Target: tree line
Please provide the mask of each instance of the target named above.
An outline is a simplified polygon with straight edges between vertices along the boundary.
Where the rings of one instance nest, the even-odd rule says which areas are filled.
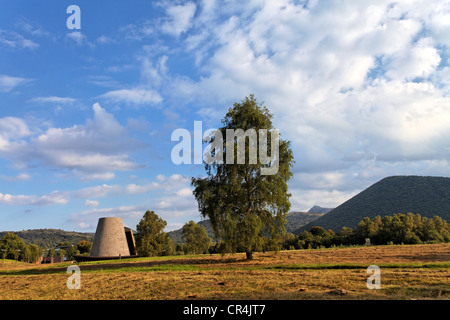
[[[298,235],[290,234],[280,234],[277,238],[262,236],[254,247],[257,252],[285,250],[314,249],[340,246],[361,245],[365,244],[368,237],[373,245],[400,244],[414,244],[450,242],[450,224],[438,216],[431,218],[423,217],[419,214],[410,213],[406,214],[399,213],[391,216],[377,216],[372,219],[365,217],[355,229],[344,227],[337,233],[319,226],[312,227],[309,231],[303,231]],[[224,254],[232,252],[246,252],[246,247],[239,247],[231,252],[223,241],[213,242],[207,234],[206,228],[190,220],[182,227],[183,243],[177,244],[164,232],[167,222],[160,217],[153,211],[147,211],[137,225],[136,244],[138,255],[143,256],[166,256],[170,255],[219,253]],[[44,249],[35,244],[26,245],[20,237],[13,233],[7,233],[0,240],[0,250],[3,259],[12,259],[32,263],[37,262],[42,255],[50,257],[60,256],[72,260],[75,254],[89,254],[93,243],[84,239],[75,245],[63,241],[55,248]]]
[[[319,226],[312,227],[309,231],[303,231],[297,236],[293,234],[280,234],[276,239],[268,235],[260,237],[254,248],[258,252],[285,250],[304,249],[314,249],[338,246],[364,245],[368,237],[372,245],[401,244],[414,244],[450,242],[450,224],[438,216],[431,218],[423,217],[419,214],[410,213],[406,214],[399,213],[391,216],[377,216],[372,219],[365,217],[356,228],[343,227],[337,234],[332,230],[327,230]],[[137,249],[139,254],[144,256],[178,254],[226,253],[235,252],[246,252],[246,247],[239,247],[235,250],[229,250],[224,241],[212,242],[204,227],[191,220],[182,227],[183,239],[184,243],[176,245],[163,231],[166,223],[153,212],[148,212],[138,226],[138,230],[143,230],[140,225],[145,224],[148,230],[157,231],[152,235],[138,234]],[[155,226],[159,223],[159,228],[148,228],[149,224]],[[157,250],[148,250],[148,248],[160,248]],[[165,251],[170,246],[171,250]]]
[[[437,215],[432,218],[423,217],[419,214],[407,213],[408,214],[399,213],[389,216],[377,216],[371,219],[366,217],[361,220],[355,229],[347,227],[343,227],[340,231],[336,233],[332,230],[327,230],[319,226],[313,227],[308,231],[301,232],[298,236],[288,235],[282,245],[283,249],[310,249],[335,246],[358,245],[362,245],[366,243],[366,239],[370,239],[370,243],[375,245],[398,244],[412,244],[431,243],[450,242],[450,224]]]
[[[32,263],[37,263],[41,257],[48,257],[53,258],[58,256],[62,258],[66,257],[69,260],[73,260],[73,256],[77,254],[89,254],[90,250],[92,246],[92,242],[86,240],[82,240],[75,244],[72,244],[68,242],[60,242],[54,247],[44,248],[34,243],[27,245],[20,236],[12,232],[7,232],[0,240],[0,251],[2,260],[8,259]]]

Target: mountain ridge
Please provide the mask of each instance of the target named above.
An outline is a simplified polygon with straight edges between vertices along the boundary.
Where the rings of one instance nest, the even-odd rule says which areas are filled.
[[[383,216],[399,213],[417,213],[424,217],[430,218],[436,215],[447,221],[450,221],[450,178],[446,177],[426,176],[392,176],[386,177],[378,181],[316,220],[295,230],[293,234],[298,234],[304,230],[308,230],[314,226],[318,226],[338,232],[343,226],[347,227],[356,228],[357,224],[365,217],[373,218],[378,215]]]

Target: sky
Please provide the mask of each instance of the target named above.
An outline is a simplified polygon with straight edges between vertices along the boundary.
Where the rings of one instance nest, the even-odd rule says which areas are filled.
[[[166,232],[177,229],[190,220],[201,220],[190,182],[191,178],[205,175],[204,167],[199,164],[173,164],[170,152],[178,142],[170,140],[172,132],[180,127],[193,133],[194,121],[201,121],[203,130],[220,127],[228,108],[252,94],[273,113],[273,125],[291,145],[295,160],[289,187],[292,211],[306,211],[314,205],[334,208],[385,176],[400,175],[450,176],[450,3],[446,1],[298,1],[276,0],[128,1],[23,0],[0,2],[0,230],[14,231],[41,228],[53,228],[94,233],[99,217],[120,216],[126,225],[134,229],[146,210],[153,210],[167,222]],[[71,4],[80,7],[80,29],[70,28],[74,12],[66,10]]]

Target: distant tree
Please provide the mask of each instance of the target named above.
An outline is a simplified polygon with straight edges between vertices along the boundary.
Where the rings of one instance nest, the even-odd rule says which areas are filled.
[[[262,237],[270,237],[275,238],[284,232],[285,217],[290,207],[289,196],[287,182],[292,177],[291,168],[294,162],[290,142],[286,140],[278,139],[279,143],[277,150],[272,150],[272,135],[270,131],[275,132],[272,123],[272,115],[266,107],[256,101],[252,94],[240,103],[236,103],[230,108],[222,121],[223,127],[219,129],[224,140],[228,141],[212,151],[215,156],[223,155],[223,159],[211,164],[205,163],[207,178],[192,178],[193,193],[198,203],[199,210],[203,217],[210,219],[216,239],[222,240],[227,252],[245,251],[247,259],[252,259],[252,253],[261,243]],[[262,129],[267,131],[266,141],[261,141],[260,135],[260,144],[267,145],[266,156],[270,154],[273,158],[266,164],[262,163],[261,154],[250,162],[250,156],[256,154],[256,145],[250,141],[243,144],[245,152],[240,155],[244,163],[238,164],[237,151],[232,154],[230,148],[238,150],[238,140],[240,145],[248,139],[243,135],[237,139],[236,132],[253,132],[254,136]],[[269,167],[278,169],[272,174],[263,174]],[[236,135],[231,139],[226,139],[227,133],[233,131]],[[229,163],[228,159],[233,159],[233,164]],[[254,148],[252,154],[249,148]],[[278,150],[278,157],[274,156]]]
[[[49,249],[49,255],[51,259],[51,263],[55,262],[54,261],[53,259],[56,255],[56,252],[54,248],[53,247]]]
[[[167,226],[167,222],[161,218],[153,211],[147,210],[142,218],[136,228],[137,232],[136,239],[136,247],[138,255],[145,256],[158,256],[163,255],[169,248],[172,252],[172,247],[170,244],[170,238],[166,234],[163,229]]]
[[[351,228],[347,227],[343,227],[336,235],[335,240],[335,244],[341,245],[347,245],[355,243],[355,231]]]
[[[162,254],[160,255],[164,256],[168,256],[176,254],[176,245],[174,241],[166,234],[165,236],[165,240]]]
[[[183,238],[184,242],[183,247],[183,251],[187,254],[196,254],[207,253],[211,243],[211,240],[207,234],[205,227],[198,224],[191,220],[184,225],[182,229]]]
[[[286,250],[290,250],[299,249],[296,245],[297,245],[297,237],[292,233],[287,233],[281,237],[282,247],[282,248]]]
[[[73,260],[74,255],[78,254],[77,253],[76,247],[72,245],[71,245],[67,247],[66,252],[66,256],[69,261],[72,260]]]
[[[32,253],[30,247],[31,246],[25,246],[23,252],[22,259],[24,262],[28,262],[28,263],[32,262]]]
[[[77,243],[76,247],[80,254],[89,254],[91,250],[92,246],[92,242],[86,240],[82,240]]]
[[[64,258],[66,255],[66,251],[65,249],[61,249],[61,247],[58,251],[58,255],[61,259],[61,262],[64,262]]]
[[[35,244],[31,244],[30,246],[29,244],[30,252],[31,252],[30,259],[29,263],[36,263],[42,255],[43,253],[43,249],[39,247],[39,246]]]
[[[307,231],[304,231],[300,233],[298,237],[298,246],[303,249],[316,248],[320,245],[315,237],[311,232]]]
[[[323,227],[319,226],[315,226],[311,228],[309,232],[314,236],[317,237],[324,237],[328,235],[328,233]]]
[[[11,232],[5,234],[0,241],[0,249],[5,250],[5,256],[6,258],[18,260],[19,256],[24,250],[26,246],[23,240],[17,235]]]
[[[357,228],[355,232],[356,239],[355,239],[359,244],[363,244],[365,242],[365,238],[373,238],[379,231],[383,224],[383,222],[380,216],[376,216],[375,218],[371,219],[367,217],[364,217],[358,224]]]

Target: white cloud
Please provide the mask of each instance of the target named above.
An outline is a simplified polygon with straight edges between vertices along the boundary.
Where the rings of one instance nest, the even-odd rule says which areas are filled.
[[[103,208],[95,208],[78,213],[71,216],[70,220],[77,225],[84,228],[88,228],[96,226],[99,218],[104,217],[120,217],[124,220],[124,225],[133,228],[135,227],[134,222],[139,220],[143,215],[147,209],[143,206],[117,206],[119,207]],[[131,225],[128,223],[132,223]]]
[[[103,35],[99,36],[96,40],[98,43],[103,44],[109,44],[116,43],[116,39],[115,41],[113,38]]]
[[[85,199],[84,204],[95,208],[75,213],[71,216],[71,221],[78,225],[82,223],[88,228],[95,225],[99,217],[108,216],[118,216],[123,218],[125,223],[134,227],[142,217],[146,210],[153,210],[170,225],[176,225],[187,218],[197,220],[199,217],[197,205],[190,187],[190,177],[177,174],[169,176],[159,174],[151,181],[145,184],[109,185],[105,184],[72,191],[67,193],[79,199]],[[128,202],[132,196],[133,205],[124,205],[116,207],[102,208],[98,208],[99,204],[98,200],[92,199],[107,197],[117,199],[120,197],[127,199]],[[169,227],[168,231],[173,229]]]
[[[325,198],[341,200],[355,190],[364,188],[385,175],[401,172],[408,174],[416,172],[440,173],[435,164],[439,160],[450,158],[450,131],[446,124],[450,122],[449,51],[450,37],[448,31],[450,12],[450,5],[442,1],[391,2],[387,1],[342,3],[338,1],[300,3],[284,0],[260,2],[227,1],[226,4],[214,1],[203,2],[185,16],[186,24],[172,30],[177,37],[187,30],[186,36],[177,42],[177,51],[181,42],[185,51],[195,62],[200,76],[195,80],[171,73],[169,68],[159,68],[149,63],[145,69],[158,86],[165,101],[175,97],[181,102],[199,105],[196,113],[205,120],[218,122],[225,112],[218,112],[252,93],[274,113],[274,125],[280,128],[283,137],[291,140],[296,160],[295,174],[308,173],[321,178],[321,188],[317,189],[318,182],[312,179],[302,180],[303,187],[298,180],[291,183],[293,190],[322,190]],[[166,61],[171,59],[168,49],[164,56]],[[303,197],[301,192],[293,195],[297,199]],[[348,183],[352,185],[352,190],[345,189]],[[439,162],[449,170],[448,163]],[[168,202],[161,201],[163,208]],[[173,88],[186,88],[180,91]]]
[[[30,175],[26,173],[21,173],[16,176],[12,177],[8,176],[2,176],[2,178],[8,181],[26,181],[31,179],[31,175]]]
[[[110,185],[104,184],[100,186],[99,186],[84,188],[74,192],[75,196],[78,198],[85,198],[83,199],[92,198],[105,197],[107,194],[112,193],[118,193],[123,189],[118,185]]]
[[[17,87],[27,83],[31,81],[31,79],[16,77],[12,77],[7,75],[1,74],[0,75],[0,92],[9,92],[13,90]]]
[[[435,72],[441,60],[437,49],[433,46],[433,42],[431,38],[423,38],[406,50],[403,50],[393,55],[389,64],[389,69],[386,73],[387,76],[393,79],[401,79],[412,80],[417,77],[426,78]]]
[[[37,97],[30,100],[32,102],[43,103],[47,103],[66,104],[71,104],[77,101],[76,100],[76,99],[68,97],[49,96],[47,97]]]
[[[21,34],[11,31],[4,30],[0,29],[0,44],[10,49],[28,49],[32,50],[38,48],[39,44],[33,41],[22,36]]]
[[[95,200],[91,200],[87,199],[86,201],[85,199],[84,205],[90,207],[95,207],[99,206],[100,202],[99,204],[99,201]]]
[[[93,43],[89,42],[86,35],[79,31],[73,31],[66,34],[66,39],[71,42],[75,44],[77,46],[81,46],[86,45],[90,47],[94,47],[95,46]]]
[[[26,123],[23,119],[14,117],[5,117],[0,119],[0,137],[7,139],[17,139],[29,136],[31,132]]]
[[[30,135],[28,128],[22,119],[8,117],[0,119],[0,154],[14,162],[16,166],[26,167],[28,163],[37,162],[49,167],[68,171],[84,180],[101,179],[105,180],[115,178],[114,171],[136,170],[139,166],[130,159],[128,154],[142,145],[128,136],[126,128],[120,125],[115,118],[97,103],[93,105],[94,119],[88,119],[84,125],[76,125],[66,128],[50,128],[39,135],[31,138],[27,141],[19,139]]]
[[[145,207],[135,206],[121,206],[113,208],[100,208],[88,210],[79,213],[83,216],[96,217],[116,217],[131,218],[135,218],[142,217],[145,211]]]
[[[91,228],[91,225],[87,223],[83,222],[80,222],[76,225],[82,229],[86,229]]]
[[[152,23],[148,21],[144,21],[146,22],[136,25],[137,24],[129,24],[125,26],[120,27],[119,30],[120,38],[123,39],[140,41],[154,34],[154,28]]]
[[[31,196],[27,195],[18,195],[4,194],[0,193],[0,203],[11,205],[30,205],[45,206],[55,204],[67,204],[69,200],[69,196],[68,193],[55,191],[49,194],[40,196],[40,197],[32,195]]]
[[[118,103],[122,102],[128,104],[140,106],[145,105],[153,105],[161,102],[162,100],[161,96],[156,92],[150,89],[139,88],[135,88],[131,89],[122,89],[110,91],[98,97],[114,103]]]
[[[176,5],[170,6],[166,8],[166,13],[168,18],[161,26],[161,30],[166,33],[170,34],[174,36],[178,36],[185,32],[190,28],[191,22],[196,10],[196,5],[192,2],[188,2],[182,5]]]
[[[27,19],[21,18],[15,25],[24,31],[33,36],[42,37],[49,37],[50,33],[44,30],[42,26],[38,26],[34,23],[30,23]]]

